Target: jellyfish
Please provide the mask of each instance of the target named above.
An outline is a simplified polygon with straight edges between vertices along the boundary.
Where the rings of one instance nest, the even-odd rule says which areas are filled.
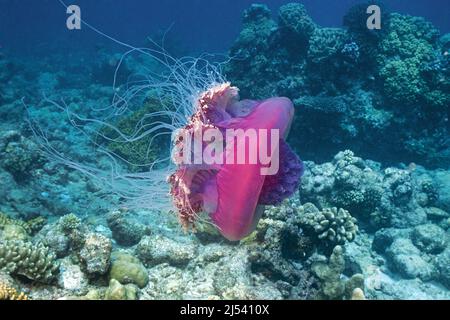
[[[264,205],[275,205],[293,194],[297,188],[303,171],[302,163],[285,142],[294,114],[294,108],[290,99],[277,97],[261,101],[244,100],[239,102],[238,88],[232,87],[230,83],[223,83],[214,86],[199,95],[197,103],[197,110],[190,118],[182,133],[175,137],[175,146],[182,150],[177,158],[193,153],[192,141],[187,142],[188,132],[194,136],[198,132],[215,129],[219,133],[213,137],[223,146],[214,156],[219,161],[211,162],[201,161],[197,163],[179,161],[177,170],[169,176],[168,180],[171,186],[170,194],[179,213],[180,221],[185,228],[195,228],[196,219],[202,212],[206,214],[224,237],[232,241],[240,240],[254,230],[264,210]],[[260,149],[269,150],[268,165],[278,161],[277,168],[272,174],[263,174],[264,164],[259,160],[250,161],[251,153],[260,154]],[[237,135],[222,137],[223,132],[234,132],[241,129],[243,139],[239,145]],[[258,133],[268,133],[268,130],[276,130],[277,136],[264,137]],[[202,139],[199,151],[211,146]],[[256,145],[252,150],[250,143],[251,135],[246,132],[254,133],[252,142]],[[238,152],[243,153],[244,161],[237,161]],[[184,147],[187,143],[190,147],[187,152]]]
[[[303,173],[303,165],[300,159],[289,147],[286,140],[294,114],[293,104],[288,98],[274,97],[263,100],[240,100],[238,89],[225,79],[222,70],[223,62],[215,62],[211,55],[175,58],[154,42],[154,48],[136,48],[106,35],[83,21],[92,30],[130,49],[119,60],[113,82],[113,94],[110,105],[76,108],[63,102],[45,97],[44,104],[66,116],[67,123],[83,136],[86,142],[92,149],[92,160],[78,159],[58,149],[49,133],[33,115],[32,108],[28,108],[30,127],[45,154],[53,161],[79,171],[91,178],[100,188],[110,194],[115,194],[126,207],[157,209],[161,211],[175,210],[183,229],[195,231],[198,223],[212,224],[228,240],[237,241],[249,235],[256,227],[266,205],[277,205],[296,191]],[[168,152],[152,162],[135,164],[107,147],[104,141],[127,145],[147,138],[149,151],[158,143],[156,138],[162,136],[170,137],[165,148]],[[123,132],[117,125],[118,119],[136,111],[150,96],[158,100],[158,108],[142,115],[132,132]],[[125,84],[116,84],[116,76],[123,62],[131,55],[139,55],[140,59],[152,67],[142,66],[141,72],[130,76]],[[187,148],[186,134],[206,133],[213,129],[217,134],[210,142],[202,140],[200,149],[195,151]],[[212,162],[187,163],[180,160],[180,156],[211,151],[211,145],[223,147],[209,154],[218,161]],[[137,165],[145,169],[138,172],[131,172],[126,169],[129,164]],[[243,140],[237,135],[227,136],[230,131],[244,133]],[[105,127],[115,135],[105,134]],[[243,154],[244,161],[238,161],[239,154]],[[251,160],[255,153],[261,157]]]

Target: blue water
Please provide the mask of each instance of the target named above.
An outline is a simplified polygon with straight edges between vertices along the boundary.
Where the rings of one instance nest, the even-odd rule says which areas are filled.
[[[85,0],[83,1],[66,1],[66,4],[78,4],[82,9],[83,19],[110,35],[129,42],[136,46],[141,45],[145,38],[170,27],[169,37],[173,37],[190,50],[200,52],[224,52],[229,48],[241,28],[242,11],[255,1],[247,0],[232,1],[222,0],[203,0],[181,1],[176,0],[160,1],[119,0],[115,1],[103,0],[93,1]],[[38,2],[31,0],[18,1],[10,0],[0,0],[0,45],[5,48],[24,53],[58,42],[75,50],[90,48],[95,44],[104,43],[105,40],[88,30],[77,32],[68,32],[65,26],[65,8],[56,0],[43,0]],[[402,13],[422,16],[431,21],[444,33],[450,31],[450,3],[445,0],[433,0],[431,4],[425,0],[394,0],[385,2],[389,10]],[[343,16],[352,5],[365,2],[356,0],[306,0],[302,2],[315,22],[323,26],[341,26]],[[291,2],[288,0],[263,1],[275,13],[281,5]]]

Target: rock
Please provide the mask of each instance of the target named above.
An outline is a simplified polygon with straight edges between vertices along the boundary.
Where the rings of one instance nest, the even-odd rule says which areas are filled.
[[[427,215],[424,209],[420,207],[415,207],[417,208],[405,210],[405,209],[401,207],[393,210],[392,215],[392,225],[398,228],[407,228],[417,226],[423,224],[427,222]]]
[[[125,246],[132,246],[136,244],[140,241],[143,236],[150,233],[149,229],[145,225],[132,221],[131,219],[127,218],[125,212],[119,211],[114,211],[109,214],[107,218],[108,225],[112,232],[112,235],[115,241],[116,240],[118,244]]]
[[[437,285],[433,282],[424,282],[419,279],[398,279],[396,276],[395,279],[384,273],[377,274],[372,280],[379,282],[377,288],[371,288],[365,292],[367,298],[371,300],[390,300],[394,299],[399,300],[446,300],[450,299],[450,294],[448,290],[443,290],[442,286]]]
[[[375,256],[371,249],[371,239],[366,233],[361,233],[354,242],[347,243],[345,246],[345,267],[346,265],[345,274],[352,274],[363,273],[368,270],[379,264]]]
[[[435,275],[435,270],[433,266],[427,262],[420,256],[420,252],[409,239],[396,239],[386,252],[388,259],[392,268],[406,278],[412,279],[415,278],[419,278],[424,281],[431,280]]]
[[[181,266],[185,265],[195,257],[197,248],[193,243],[185,242],[178,242],[169,238],[159,235],[155,235],[153,236],[145,236],[139,243],[136,249],[137,256],[148,265],[155,265],[163,263],[168,263],[175,266]]]
[[[111,256],[111,267],[109,275],[110,279],[114,279],[118,281],[122,284],[134,284],[141,288],[145,287],[149,281],[148,272],[139,259],[129,254],[122,252],[114,252]]]
[[[100,234],[96,233],[91,233],[86,236],[84,245],[79,254],[81,260],[86,268],[86,271],[90,274],[105,274],[109,269],[112,246],[111,240],[104,236]]]
[[[102,300],[102,299],[104,296],[104,290],[98,289],[92,289],[88,291],[88,292],[84,297],[85,299],[90,300]]]
[[[201,249],[195,259],[196,259],[197,263],[207,263],[216,262],[225,256],[229,254],[230,254],[230,247],[215,243],[216,244],[212,244],[206,245],[201,247]]]
[[[387,248],[391,245],[394,240],[400,238],[408,238],[411,231],[410,229],[385,228],[380,230],[375,233],[374,238],[372,244],[372,249],[377,252],[381,254],[385,252]]]
[[[447,249],[436,257],[435,261],[435,265],[438,270],[439,274],[439,278],[440,282],[444,284],[449,290],[450,288],[450,248],[447,248]]]
[[[436,225],[432,224],[426,224],[415,227],[412,234],[412,240],[415,246],[425,253],[429,253],[436,254],[442,252],[446,248],[447,244],[447,236],[445,231],[441,228]]]
[[[436,221],[438,221],[450,217],[450,215],[448,212],[438,208],[434,207],[427,207],[429,208],[425,208],[425,211],[429,220]]]
[[[105,300],[137,300],[137,294],[138,290],[137,287],[131,284],[123,285],[118,281],[114,279],[111,279],[109,285],[109,286],[105,293]]]
[[[60,269],[60,273],[58,277],[58,282],[59,286],[60,286],[66,290],[71,291],[73,294],[82,295],[87,293],[88,289],[87,290],[88,282],[86,276],[82,271],[79,266],[71,263],[66,259],[62,261]]]
[[[245,285],[250,285],[250,282],[247,276],[250,270],[250,264],[248,260],[248,254],[247,250],[243,249],[244,250],[236,250],[233,254],[226,257],[221,261],[223,265],[220,269],[215,270],[213,277],[214,281],[214,287],[218,293],[222,293],[228,288],[232,287],[239,283]]]
[[[437,203],[438,206],[447,211],[450,212],[450,171],[446,170],[440,170],[438,171],[437,171],[434,177],[435,183],[439,186],[438,190],[439,196]]]
[[[54,224],[45,226],[39,233],[37,238],[48,247],[53,250],[58,257],[64,257],[69,254],[70,240],[68,236]]]

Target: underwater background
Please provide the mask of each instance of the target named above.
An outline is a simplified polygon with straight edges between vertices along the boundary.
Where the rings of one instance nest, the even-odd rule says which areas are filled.
[[[57,0],[27,1],[0,0],[0,299],[432,299],[450,299],[450,3],[444,0],[426,1],[260,1],[191,0],[187,1],[72,1],[81,8],[81,16],[91,27],[83,24],[81,30],[66,29],[66,8]],[[127,199],[147,190],[139,185],[117,183],[118,193],[99,172],[128,172],[131,179],[164,173],[160,167],[148,165],[170,153],[170,141],[163,136],[121,140],[114,128],[103,125],[107,121],[129,137],[148,125],[146,115],[160,111],[167,98],[163,86],[140,86],[152,74],[156,80],[170,68],[186,56],[202,56],[208,63],[217,64],[222,77],[240,89],[241,99],[265,99],[281,95],[293,100],[296,113],[287,142],[304,163],[305,170],[298,190],[280,205],[267,207],[253,234],[237,242],[227,241],[208,224],[198,226],[196,232],[183,232],[171,203],[168,184],[163,182],[151,187],[152,198],[136,196],[141,205],[126,205]],[[366,7],[375,3],[381,7],[381,30],[368,30]],[[140,52],[124,55],[132,46],[157,50],[153,58]],[[166,113],[156,120],[167,123]],[[101,125],[90,120],[101,119]]]

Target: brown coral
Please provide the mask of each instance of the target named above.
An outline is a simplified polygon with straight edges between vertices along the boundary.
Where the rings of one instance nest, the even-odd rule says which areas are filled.
[[[0,300],[28,300],[28,297],[22,292],[17,292],[17,290],[4,283],[0,282]]]
[[[7,225],[17,225],[21,227],[30,235],[35,233],[41,229],[45,223],[46,222],[45,218],[41,217],[39,217],[26,221],[11,218],[7,215],[1,212],[0,213],[0,228],[1,228]]]

